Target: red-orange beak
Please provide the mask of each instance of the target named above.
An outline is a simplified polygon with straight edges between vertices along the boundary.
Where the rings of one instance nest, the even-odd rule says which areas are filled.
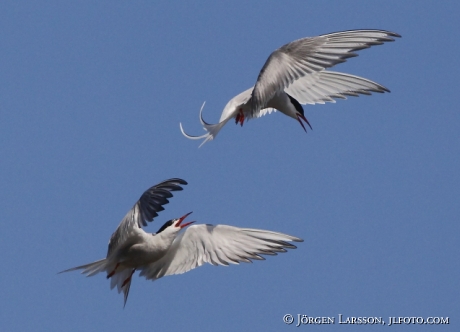
[[[184,224],[181,224],[184,219],[193,212],[190,212],[186,214],[179,219],[179,221],[176,225],[176,227],[180,227],[181,229],[195,222],[195,221],[188,222]]]
[[[297,113],[297,119],[303,128],[305,132],[307,132],[305,127],[301,120],[304,120],[310,128],[312,131],[312,128],[309,122],[305,117],[303,114]]]

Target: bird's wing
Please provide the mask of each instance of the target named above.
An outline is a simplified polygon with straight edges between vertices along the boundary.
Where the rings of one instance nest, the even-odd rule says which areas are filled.
[[[155,280],[164,276],[175,274],[181,274],[207,263],[215,265],[222,265],[237,264],[240,262],[251,262],[251,260],[261,260],[265,259],[261,255],[275,255],[279,252],[286,252],[285,248],[292,249],[297,248],[288,241],[302,242],[303,240],[299,238],[281,233],[256,229],[240,228],[224,225],[207,225],[203,224],[191,226],[182,233],[176,238],[167,254],[161,259],[142,268],[140,275],[150,279]]]
[[[276,112],[276,109],[274,108],[269,107],[262,109],[258,112],[253,115],[258,118],[259,118],[268,114],[271,114],[272,112]]]
[[[373,92],[383,93],[384,92],[390,92],[387,88],[373,81],[360,77],[342,73],[323,70],[324,71],[316,72],[304,76],[295,81],[285,89],[285,92],[296,99],[301,104],[323,104],[326,102],[335,102],[334,98],[342,99],[346,99],[346,96],[357,96],[360,94],[369,95]]]
[[[178,178],[173,178],[164,181],[146,190],[130,211],[126,215],[121,222],[116,230],[112,235],[109,244],[107,258],[120,244],[124,243],[134,229],[139,228],[143,226],[147,226],[147,221],[152,221],[157,216],[160,211],[164,210],[163,205],[169,203],[168,199],[173,196],[171,192],[183,190],[182,185],[186,185],[187,182]]]
[[[345,62],[347,58],[358,56],[353,52],[363,49],[382,44],[385,42],[394,41],[393,37],[401,37],[397,34],[392,32],[381,30],[351,30],[312,37],[308,37],[297,40],[287,44],[274,51],[269,57],[260,72],[252,94],[252,112],[255,113],[261,108],[274,96],[277,91],[281,91],[288,87],[296,80],[306,75],[323,70],[342,62]]]

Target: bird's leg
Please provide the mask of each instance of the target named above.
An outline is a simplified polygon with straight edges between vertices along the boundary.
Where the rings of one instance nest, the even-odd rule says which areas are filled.
[[[136,270],[137,269],[133,269],[130,276],[124,281],[121,287],[123,287],[131,280],[132,276]]]
[[[238,113],[235,118],[235,124],[238,124],[239,122],[240,117],[240,113]]]
[[[242,108],[241,109],[240,107],[239,112],[236,116],[235,121],[236,124],[240,123],[241,126],[243,126],[244,120],[245,119],[244,114]]]
[[[117,267],[118,269],[119,263],[117,263],[113,271],[108,274],[106,278],[108,279],[113,276],[116,272]]]

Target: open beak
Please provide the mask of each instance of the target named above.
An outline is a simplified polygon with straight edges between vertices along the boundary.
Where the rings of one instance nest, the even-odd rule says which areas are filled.
[[[190,212],[186,214],[179,219],[179,221],[176,225],[176,227],[180,227],[181,229],[195,222],[195,221],[188,222],[184,224],[181,224],[184,219],[193,212]]]
[[[304,120],[306,124],[307,123],[311,130],[312,130],[312,128],[309,122],[305,117],[303,114],[299,113],[297,113],[297,119],[303,128],[305,132],[307,132],[305,127],[301,120]]]

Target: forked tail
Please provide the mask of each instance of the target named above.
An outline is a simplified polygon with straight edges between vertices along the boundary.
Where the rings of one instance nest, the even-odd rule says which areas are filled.
[[[59,272],[60,273],[68,272],[78,270],[83,270],[81,273],[86,275],[88,277],[93,276],[101,272],[107,272],[107,278],[111,279],[110,288],[112,289],[116,286],[119,294],[122,290],[124,294],[124,304],[125,306],[128,297],[131,283],[132,276],[135,271],[134,269],[127,269],[117,270],[119,265],[117,264],[114,268],[113,264],[110,266],[108,266],[107,259],[103,259],[87,264],[68,269],[63,271]]]
[[[227,119],[223,121],[216,124],[210,124],[204,121],[203,117],[202,116],[202,111],[204,107],[205,103],[206,102],[204,102],[200,110],[200,114],[199,115],[200,121],[203,126],[203,127],[207,132],[206,134],[199,136],[195,136],[189,135],[184,132],[181,122],[180,124],[180,128],[183,135],[188,138],[196,140],[197,139],[204,139],[204,140],[200,145],[200,147],[205,143],[208,141],[213,140],[217,134],[226,123],[229,119]]]
[[[122,290],[124,294],[124,307],[126,304],[129,293],[132,277],[135,271],[135,269],[125,269],[115,273],[111,278],[111,282],[110,285],[111,289],[115,288],[116,285],[119,294]]]

